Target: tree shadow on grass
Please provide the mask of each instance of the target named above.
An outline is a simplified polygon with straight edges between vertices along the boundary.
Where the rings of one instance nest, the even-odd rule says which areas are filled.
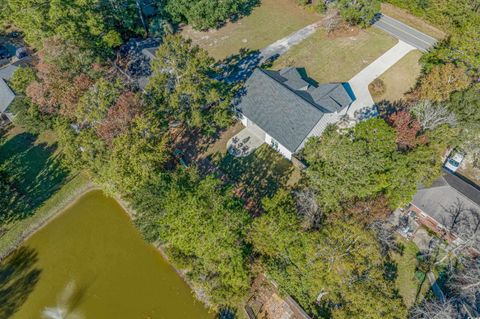
[[[279,188],[286,187],[288,181],[293,171],[293,167],[291,163],[265,144],[251,154],[245,157],[234,157],[227,153],[224,157],[219,160],[218,165],[221,171],[226,174],[230,181],[236,185],[236,194],[246,201],[247,208],[254,213],[261,213],[260,207],[262,198],[267,197],[272,197]]]
[[[48,145],[46,143],[34,144],[38,136],[28,133],[21,133],[10,138],[0,145],[0,165],[16,191],[19,195],[17,199],[13,202],[8,212],[0,215],[0,221],[9,222],[25,218],[33,214],[34,210],[55,193],[66,181],[68,173],[60,164],[60,159],[58,155],[54,155],[56,148],[56,144]]]
[[[39,279],[41,271],[36,265],[38,259],[37,252],[30,248],[22,247],[0,264],[0,318],[8,318],[18,311],[33,290]]]

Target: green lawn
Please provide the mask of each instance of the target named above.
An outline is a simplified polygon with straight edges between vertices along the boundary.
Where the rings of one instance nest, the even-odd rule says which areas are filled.
[[[20,194],[20,198],[13,203],[12,213],[7,216],[0,213],[0,256],[19,240],[24,232],[28,232],[44,219],[48,218],[58,206],[66,200],[70,200],[77,190],[88,184],[88,178],[83,175],[73,175],[60,165],[60,153],[57,149],[54,135],[47,133],[37,136],[15,128],[6,133],[4,131],[0,137],[0,164],[13,182],[14,187]]]
[[[196,31],[186,26],[182,32],[185,37],[191,38],[193,42],[208,50],[211,55],[217,59],[223,59],[229,55],[236,54],[243,48],[254,50],[261,49],[290,34],[304,27],[321,19],[321,16],[304,9],[297,4],[295,0],[262,0],[260,6],[254,9],[252,13],[236,22],[227,24],[218,30],[212,30],[205,32]]]
[[[403,254],[394,253],[392,257],[394,262],[397,264],[397,271],[396,286],[407,307],[411,307],[417,301],[421,301],[429,288],[428,279],[420,288],[420,282],[415,278],[416,262],[416,256],[419,251],[416,245],[412,242],[399,237],[398,241],[404,246]]]
[[[409,53],[378,78],[385,84],[385,91],[383,94],[376,96],[372,94],[374,101],[377,102],[384,100],[391,101],[395,101],[401,99],[411,88],[415,86],[417,79],[421,72],[421,65],[419,64],[419,60],[422,55],[420,51],[416,50]]]
[[[325,31],[319,30],[313,35],[301,43],[293,47],[284,55],[274,62],[272,68],[276,70],[288,66],[294,66],[300,68],[305,68],[306,75],[312,79],[320,83],[329,82],[343,82],[347,81],[385,52],[397,43],[396,39],[377,29],[373,28],[369,28],[365,30],[358,30],[354,29],[351,34],[340,34],[334,37],[328,36]]]

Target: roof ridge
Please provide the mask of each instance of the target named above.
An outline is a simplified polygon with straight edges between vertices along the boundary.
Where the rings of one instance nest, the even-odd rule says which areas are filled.
[[[322,107],[321,106],[317,107],[317,106],[312,103],[305,98],[301,95],[295,92],[299,90],[294,90],[281,82],[278,81],[267,73],[261,68],[256,68],[261,72],[277,83],[281,85],[281,86],[294,94],[306,102],[312,107],[321,112],[325,114],[326,113],[331,113],[329,110]],[[319,107],[321,107],[324,110],[319,109]],[[273,71],[272,69],[272,72],[276,72],[278,71]]]

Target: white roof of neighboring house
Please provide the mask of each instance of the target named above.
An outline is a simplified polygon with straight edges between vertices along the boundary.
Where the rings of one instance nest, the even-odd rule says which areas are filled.
[[[2,79],[0,79],[0,113],[4,113],[15,98],[15,94],[13,92],[9,87],[6,82]]]

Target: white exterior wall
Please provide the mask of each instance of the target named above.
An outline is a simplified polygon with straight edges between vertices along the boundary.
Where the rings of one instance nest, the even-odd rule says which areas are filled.
[[[283,156],[289,160],[291,160],[292,156],[292,152],[291,152],[281,144],[277,141],[276,141],[278,145],[278,148],[274,149],[278,152]],[[265,141],[265,143],[272,147],[272,137],[268,134],[266,134]]]
[[[242,113],[238,113],[238,115],[242,124],[246,127],[248,126],[249,122],[248,118],[243,115]]]
[[[254,126],[256,127],[254,128],[264,133],[265,138],[264,140],[267,145],[272,146],[272,137],[255,124],[242,114],[238,112],[240,120],[245,127]],[[283,156],[289,160],[291,160],[293,154],[285,147],[277,141],[279,147],[275,150],[278,152]]]

